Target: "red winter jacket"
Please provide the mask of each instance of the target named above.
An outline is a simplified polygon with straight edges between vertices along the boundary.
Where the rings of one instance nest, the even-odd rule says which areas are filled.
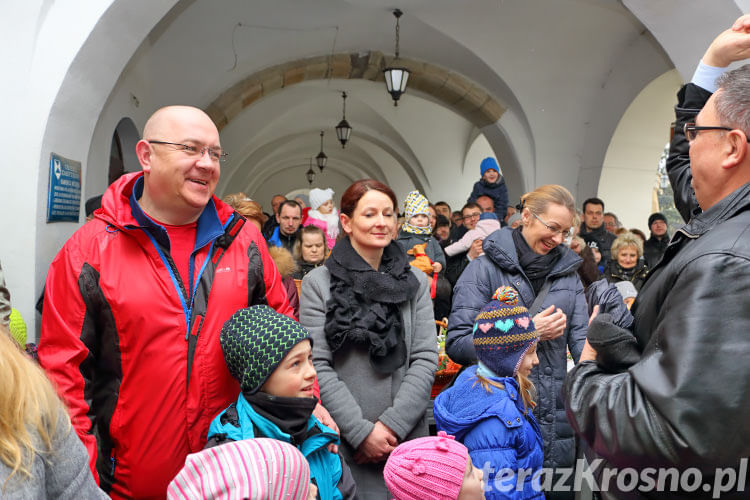
[[[52,263],[47,278],[39,351],[40,362],[68,405],[75,429],[89,451],[91,468],[103,489],[113,497],[164,498],[168,483],[182,467],[188,454],[202,450],[211,420],[237,398],[240,388],[227,369],[218,340],[222,325],[237,309],[264,302],[283,314],[292,315],[280,277],[259,231],[215,196],[198,219],[195,248],[190,260],[190,274],[195,285],[189,295],[169,254],[169,239],[166,231],[145,216],[135,200],[143,190],[142,173],[125,175],[107,190],[94,220],[84,225],[66,243]]]

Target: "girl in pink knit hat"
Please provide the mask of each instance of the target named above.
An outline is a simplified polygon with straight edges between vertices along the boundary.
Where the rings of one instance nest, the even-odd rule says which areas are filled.
[[[402,443],[391,452],[384,469],[384,479],[389,490],[396,500],[484,500],[484,488],[482,471],[474,467],[466,447],[441,430],[437,436],[419,438]]]

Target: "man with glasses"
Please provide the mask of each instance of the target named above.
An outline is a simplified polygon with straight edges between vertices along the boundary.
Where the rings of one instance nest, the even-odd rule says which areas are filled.
[[[727,72],[728,64],[750,58],[750,16],[746,14],[716,38],[706,52],[692,80],[678,92],[675,130],[666,164],[678,209],[687,223],[674,234],[660,262],[652,270],[631,309],[634,317],[632,332],[616,327],[608,314],[592,320],[581,363],[568,374],[564,390],[570,420],[576,430],[598,453],[621,469],[630,466],[641,472],[653,467],[674,467],[679,475],[693,470],[708,488],[688,489],[701,498],[718,498],[716,485],[721,483],[721,498],[747,498],[748,493],[737,489],[747,481],[747,461],[750,456],[750,362],[750,148],[750,64]],[[671,490],[673,498],[685,498],[685,492]],[[689,488],[681,479],[679,487]]]
[[[446,266],[446,277],[453,287],[459,277],[470,261],[476,258],[482,254],[482,240],[474,240],[474,242],[468,251],[457,254],[447,259]],[[459,239],[470,230],[475,228],[482,213],[482,208],[476,203],[468,203],[462,207],[463,224],[457,232],[457,238]]]
[[[606,230],[614,235],[616,231],[622,227],[622,226],[617,216],[612,212],[606,212],[603,216],[603,224]]]
[[[463,225],[467,231],[475,228],[480,216],[483,211],[482,207],[476,203],[467,203],[462,209],[463,221]]]
[[[74,427],[89,452],[91,468],[101,487],[114,498],[163,497],[169,482],[181,468],[187,455],[202,450],[210,421],[237,397],[238,386],[224,364],[218,338],[223,323],[238,309],[254,304],[268,304],[283,314],[293,315],[280,277],[258,230],[213,194],[220,175],[220,163],[225,157],[216,126],[204,112],[193,107],[171,106],[158,110],[147,122],[135,149],[143,171],[124,175],[104,192],[101,210],[66,242],[50,267],[47,277],[39,351],[39,360],[68,406]]]

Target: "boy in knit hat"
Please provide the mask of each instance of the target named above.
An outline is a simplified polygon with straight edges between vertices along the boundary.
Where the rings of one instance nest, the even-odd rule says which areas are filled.
[[[444,268],[446,263],[443,251],[439,243],[432,235],[429,219],[429,202],[419,191],[415,190],[409,193],[404,202],[404,211],[405,221],[398,234],[397,241],[405,251],[411,250],[415,245],[426,244],[425,253],[432,261],[432,273],[438,273]]]
[[[433,412],[437,428],[452,434],[467,447],[472,460],[487,472],[487,499],[515,498],[530,499],[544,499],[543,494],[534,473],[543,467],[543,454],[541,433],[531,409],[535,406],[535,388],[528,378],[533,367],[539,363],[536,351],[539,336],[526,308],[518,304],[518,293],[508,286],[498,288],[491,300],[475,318],[473,340],[479,365],[465,369],[451,387],[436,397]]]
[[[314,500],[317,495],[317,489],[311,482],[309,465],[299,450],[290,444],[272,439],[259,438],[255,439],[231,442],[195,453],[188,456],[184,466],[169,485],[167,492],[168,500],[186,499],[191,500],[201,500],[207,498],[218,500],[231,500],[237,498],[263,500]]]
[[[504,179],[501,175],[499,170],[499,166],[496,159],[492,157],[486,157],[480,164],[480,171],[481,179],[474,184],[472,192],[466,203],[476,203],[477,198],[481,196],[487,196],[493,199],[494,205],[494,209],[499,221],[503,221],[507,215],[508,195],[508,191]]]
[[[290,443],[300,450],[310,465],[311,476],[317,487],[321,500],[356,498],[356,487],[348,467],[343,458],[329,450],[331,444],[339,445],[338,435],[311,414],[318,400],[312,394],[316,373],[312,363],[312,341],[307,330],[297,322],[265,305],[258,305],[238,310],[222,327],[220,342],[227,366],[233,377],[239,381],[241,390],[238,400],[217,416],[211,424],[208,433],[208,447],[232,441],[266,437]]]
[[[483,474],[481,469],[475,468],[471,461],[466,447],[444,432],[440,431],[437,436],[417,438],[403,443],[391,452],[384,469],[384,479],[389,490],[396,500],[475,500],[484,499],[482,478]]]

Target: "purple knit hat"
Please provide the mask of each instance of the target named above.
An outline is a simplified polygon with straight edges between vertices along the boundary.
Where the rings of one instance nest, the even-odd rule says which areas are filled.
[[[404,442],[391,452],[384,469],[384,479],[389,490],[396,500],[456,500],[461,489],[469,456],[467,448],[445,432],[440,430],[437,436],[424,437]]]
[[[525,353],[540,339],[526,307],[518,304],[518,293],[512,287],[504,286],[497,289],[493,295],[493,300],[483,307],[475,319],[473,330],[473,342],[478,360],[499,377],[512,377],[516,375]]]

